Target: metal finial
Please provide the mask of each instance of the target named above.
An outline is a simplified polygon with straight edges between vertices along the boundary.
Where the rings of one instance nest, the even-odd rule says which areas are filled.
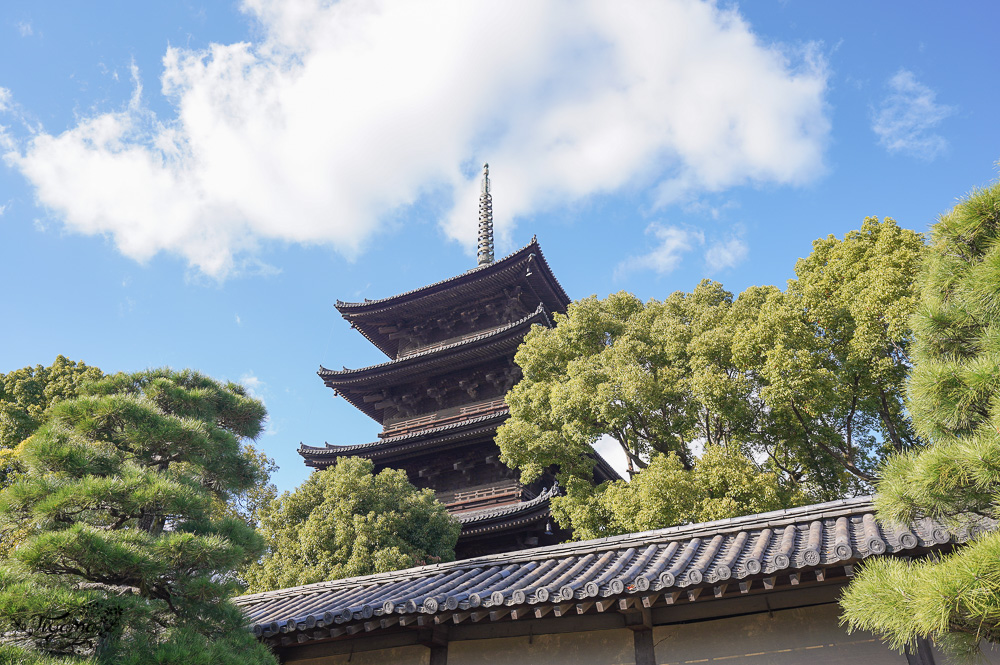
[[[478,265],[487,265],[494,262],[494,248],[492,202],[488,163],[484,163],[479,210],[478,255]]]

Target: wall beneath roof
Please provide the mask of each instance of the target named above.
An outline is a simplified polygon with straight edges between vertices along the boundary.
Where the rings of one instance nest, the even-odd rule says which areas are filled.
[[[625,629],[595,631],[477,640],[455,641],[448,644],[448,665],[526,665],[536,663],[575,665],[635,665],[633,631]]]
[[[424,646],[406,646],[353,653],[348,653],[289,661],[297,665],[384,665],[388,664],[399,665],[429,665],[430,659],[430,650]]]
[[[682,665],[694,663],[716,663],[727,665],[778,665],[807,663],[814,665],[849,663],[862,663],[866,665],[907,664],[907,658],[890,650],[871,634],[858,632],[849,635],[839,624],[839,606],[835,604],[817,606],[764,613],[718,620],[658,627],[652,630],[657,665]]]

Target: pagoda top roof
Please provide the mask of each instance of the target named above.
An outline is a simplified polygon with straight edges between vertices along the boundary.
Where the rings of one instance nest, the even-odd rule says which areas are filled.
[[[523,278],[550,312],[564,312],[571,300],[553,274],[543,254],[537,238],[533,237],[529,244],[509,255],[492,263],[478,266],[456,276],[391,297],[360,302],[336,301],[336,307],[340,314],[377,347],[391,357],[396,355],[398,341],[389,339],[388,334],[379,332],[379,326],[394,323],[391,319],[399,319],[413,316],[424,317],[430,312],[457,306],[500,293],[502,288],[513,284]]]
[[[512,351],[519,345],[527,328],[536,323],[552,326],[551,321],[543,305],[539,304],[535,311],[516,321],[486,332],[375,365],[357,369],[331,370],[321,366],[317,373],[328,387],[332,388],[360,410],[378,421],[374,402],[364,402],[361,392],[396,385],[410,378],[427,375],[431,372],[454,369],[499,357]]]

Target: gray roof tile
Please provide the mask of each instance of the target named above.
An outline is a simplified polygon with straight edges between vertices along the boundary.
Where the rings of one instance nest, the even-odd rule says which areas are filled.
[[[755,515],[507,553],[243,596],[235,600],[250,617],[256,634],[266,637],[318,627],[331,628],[325,635],[334,636],[341,624],[381,617],[387,622],[365,625],[366,631],[394,623],[404,617],[536,604],[558,604],[572,600],[628,598],[644,594],[664,594],[671,599],[683,590],[791,573],[853,563],[872,555],[940,547],[967,539],[971,534],[951,532],[942,524],[926,519],[907,526],[891,527],[876,522],[870,496]]]

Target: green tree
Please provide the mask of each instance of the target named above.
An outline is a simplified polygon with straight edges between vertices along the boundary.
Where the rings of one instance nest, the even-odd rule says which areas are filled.
[[[275,460],[249,443],[245,443],[242,447],[241,453],[248,463],[256,469],[259,481],[242,490],[229,493],[226,498],[216,497],[213,513],[219,516],[229,516],[241,519],[256,531],[260,526],[263,512],[268,505],[277,498],[277,488],[269,479],[279,468]]]
[[[642,302],[628,293],[613,294],[603,301],[593,297],[571,304],[567,316],[556,315],[556,328],[533,328],[515,356],[525,376],[506,397],[512,416],[498,432],[497,440],[506,463],[521,470],[523,480],[532,481],[554,465],[567,493],[553,500],[553,514],[560,523],[573,528],[575,538],[588,538],[770,510],[805,500],[774,463],[756,464],[750,443],[760,430],[766,409],[750,376],[735,365],[730,343],[733,337],[732,296],[720,284],[705,280],[690,293],[676,292],[664,301]],[[601,436],[611,436],[628,456],[632,482],[618,481],[592,486],[592,446]],[[703,446],[705,453],[699,458],[694,451]]]
[[[335,467],[314,473],[294,492],[286,492],[262,512],[261,532],[267,542],[268,551],[261,561],[250,566],[245,573],[251,591],[262,591],[352,576],[397,570],[430,562],[454,560],[454,549],[461,527],[435,498],[431,490],[419,490],[408,482],[405,472],[388,468],[374,475],[372,461],[360,458],[344,458]]]
[[[833,499],[846,493],[869,491],[879,463],[890,452],[908,449],[920,444],[903,408],[904,383],[909,370],[910,318],[917,304],[914,284],[921,255],[925,252],[922,235],[899,227],[893,220],[868,217],[860,230],[849,232],[842,240],[832,236],[814,241],[812,254],[796,263],[795,275],[784,292],[774,287],[752,287],[740,295],[732,309],[733,349],[736,364],[753,380],[767,409],[756,442],[790,475],[808,483],[817,498]]]
[[[883,471],[876,502],[880,519],[898,523],[929,516],[949,522],[958,529],[984,517],[1000,518],[1000,288],[1000,184],[972,192],[932,227],[931,249],[919,279],[919,308],[914,320],[914,369],[908,387],[908,403],[917,431],[933,443],[923,450],[904,452],[890,459]],[[917,638],[931,638],[940,646],[965,656],[975,653],[981,640],[1000,643],[1000,533],[992,530],[956,552],[934,560],[907,561],[885,558],[867,563],[841,600],[849,627],[876,632],[897,648],[915,645]]]
[[[506,396],[512,414],[496,436],[505,462],[520,471],[525,482],[554,467],[568,494],[554,503],[556,513],[581,533],[632,528],[600,507],[629,496],[655,502],[652,478],[629,489],[624,484],[592,488],[592,445],[604,435],[618,442],[628,458],[632,481],[638,481],[658,454],[696,478],[696,448],[720,446],[751,475],[759,473],[774,479],[774,492],[785,505],[870,490],[878,463],[889,451],[909,449],[920,442],[908,420],[902,402],[903,383],[909,367],[909,316],[915,306],[913,283],[924,246],[921,235],[898,227],[892,219],[867,218],[859,231],[815,241],[811,255],[796,264],[796,275],[784,292],[775,287],[750,287],[735,300],[719,283],[704,280],[690,293],[676,292],[663,301],[643,302],[624,292],[601,300],[593,297],[571,304],[566,315],[555,315],[555,328],[534,328],[515,356],[524,378]],[[713,509],[692,509],[683,476],[657,468],[660,491],[679,503],[675,509],[651,508],[641,528],[669,525],[675,520],[712,519]],[[753,511],[755,503],[733,500],[732,510]]]
[[[49,368],[38,365],[0,374],[0,487],[4,487],[19,468],[13,450],[40,426],[46,410],[54,403],[77,396],[82,386],[103,376],[100,369],[88,366],[81,361],[71,361],[60,354]]]
[[[80,662],[135,664],[144,663],[274,663],[273,656],[244,629],[245,617],[227,599],[237,588],[228,580],[232,570],[259,555],[264,543],[243,520],[214,516],[213,500],[240,492],[260,481],[259,470],[241,451],[241,440],[258,436],[266,412],[240,385],[219,383],[192,371],[152,370],[128,375],[120,374],[83,386],[81,396],[54,404],[37,432],[22,446],[21,459],[27,471],[0,494],[0,523],[29,525],[28,536],[0,566],[0,657],[19,663]]]
[[[646,467],[651,453],[674,454],[686,470],[695,466],[690,444],[697,438],[712,444],[727,444],[753,409],[748,402],[749,390],[731,366],[725,319],[733,297],[719,283],[704,281],[690,294],[675,292],[667,300],[643,302],[624,291],[602,300],[591,297],[570,304],[567,315],[555,314],[555,328],[533,327],[514,357],[523,372],[523,378],[506,396],[512,417],[498,430],[497,438],[505,463],[521,470],[523,481],[534,481],[548,466],[557,465],[564,485],[573,477],[588,480],[593,471],[592,444],[605,435],[615,440],[626,454],[633,474]]]
[[[561,524],[573,524],[575,539],[588,539],[658,528],[669,525],[727,518],[779,509],[806,502],[804,497],[790,495],[790,489],[773,470],[763,469],[736,447],[709,445],[690,470],[686,469],[676,454],[654,454],[647,467],[629,482],[619,481],[604,483],[594,489],[583,479],[571,478],[565,496],[553,498],[553,515]]]

